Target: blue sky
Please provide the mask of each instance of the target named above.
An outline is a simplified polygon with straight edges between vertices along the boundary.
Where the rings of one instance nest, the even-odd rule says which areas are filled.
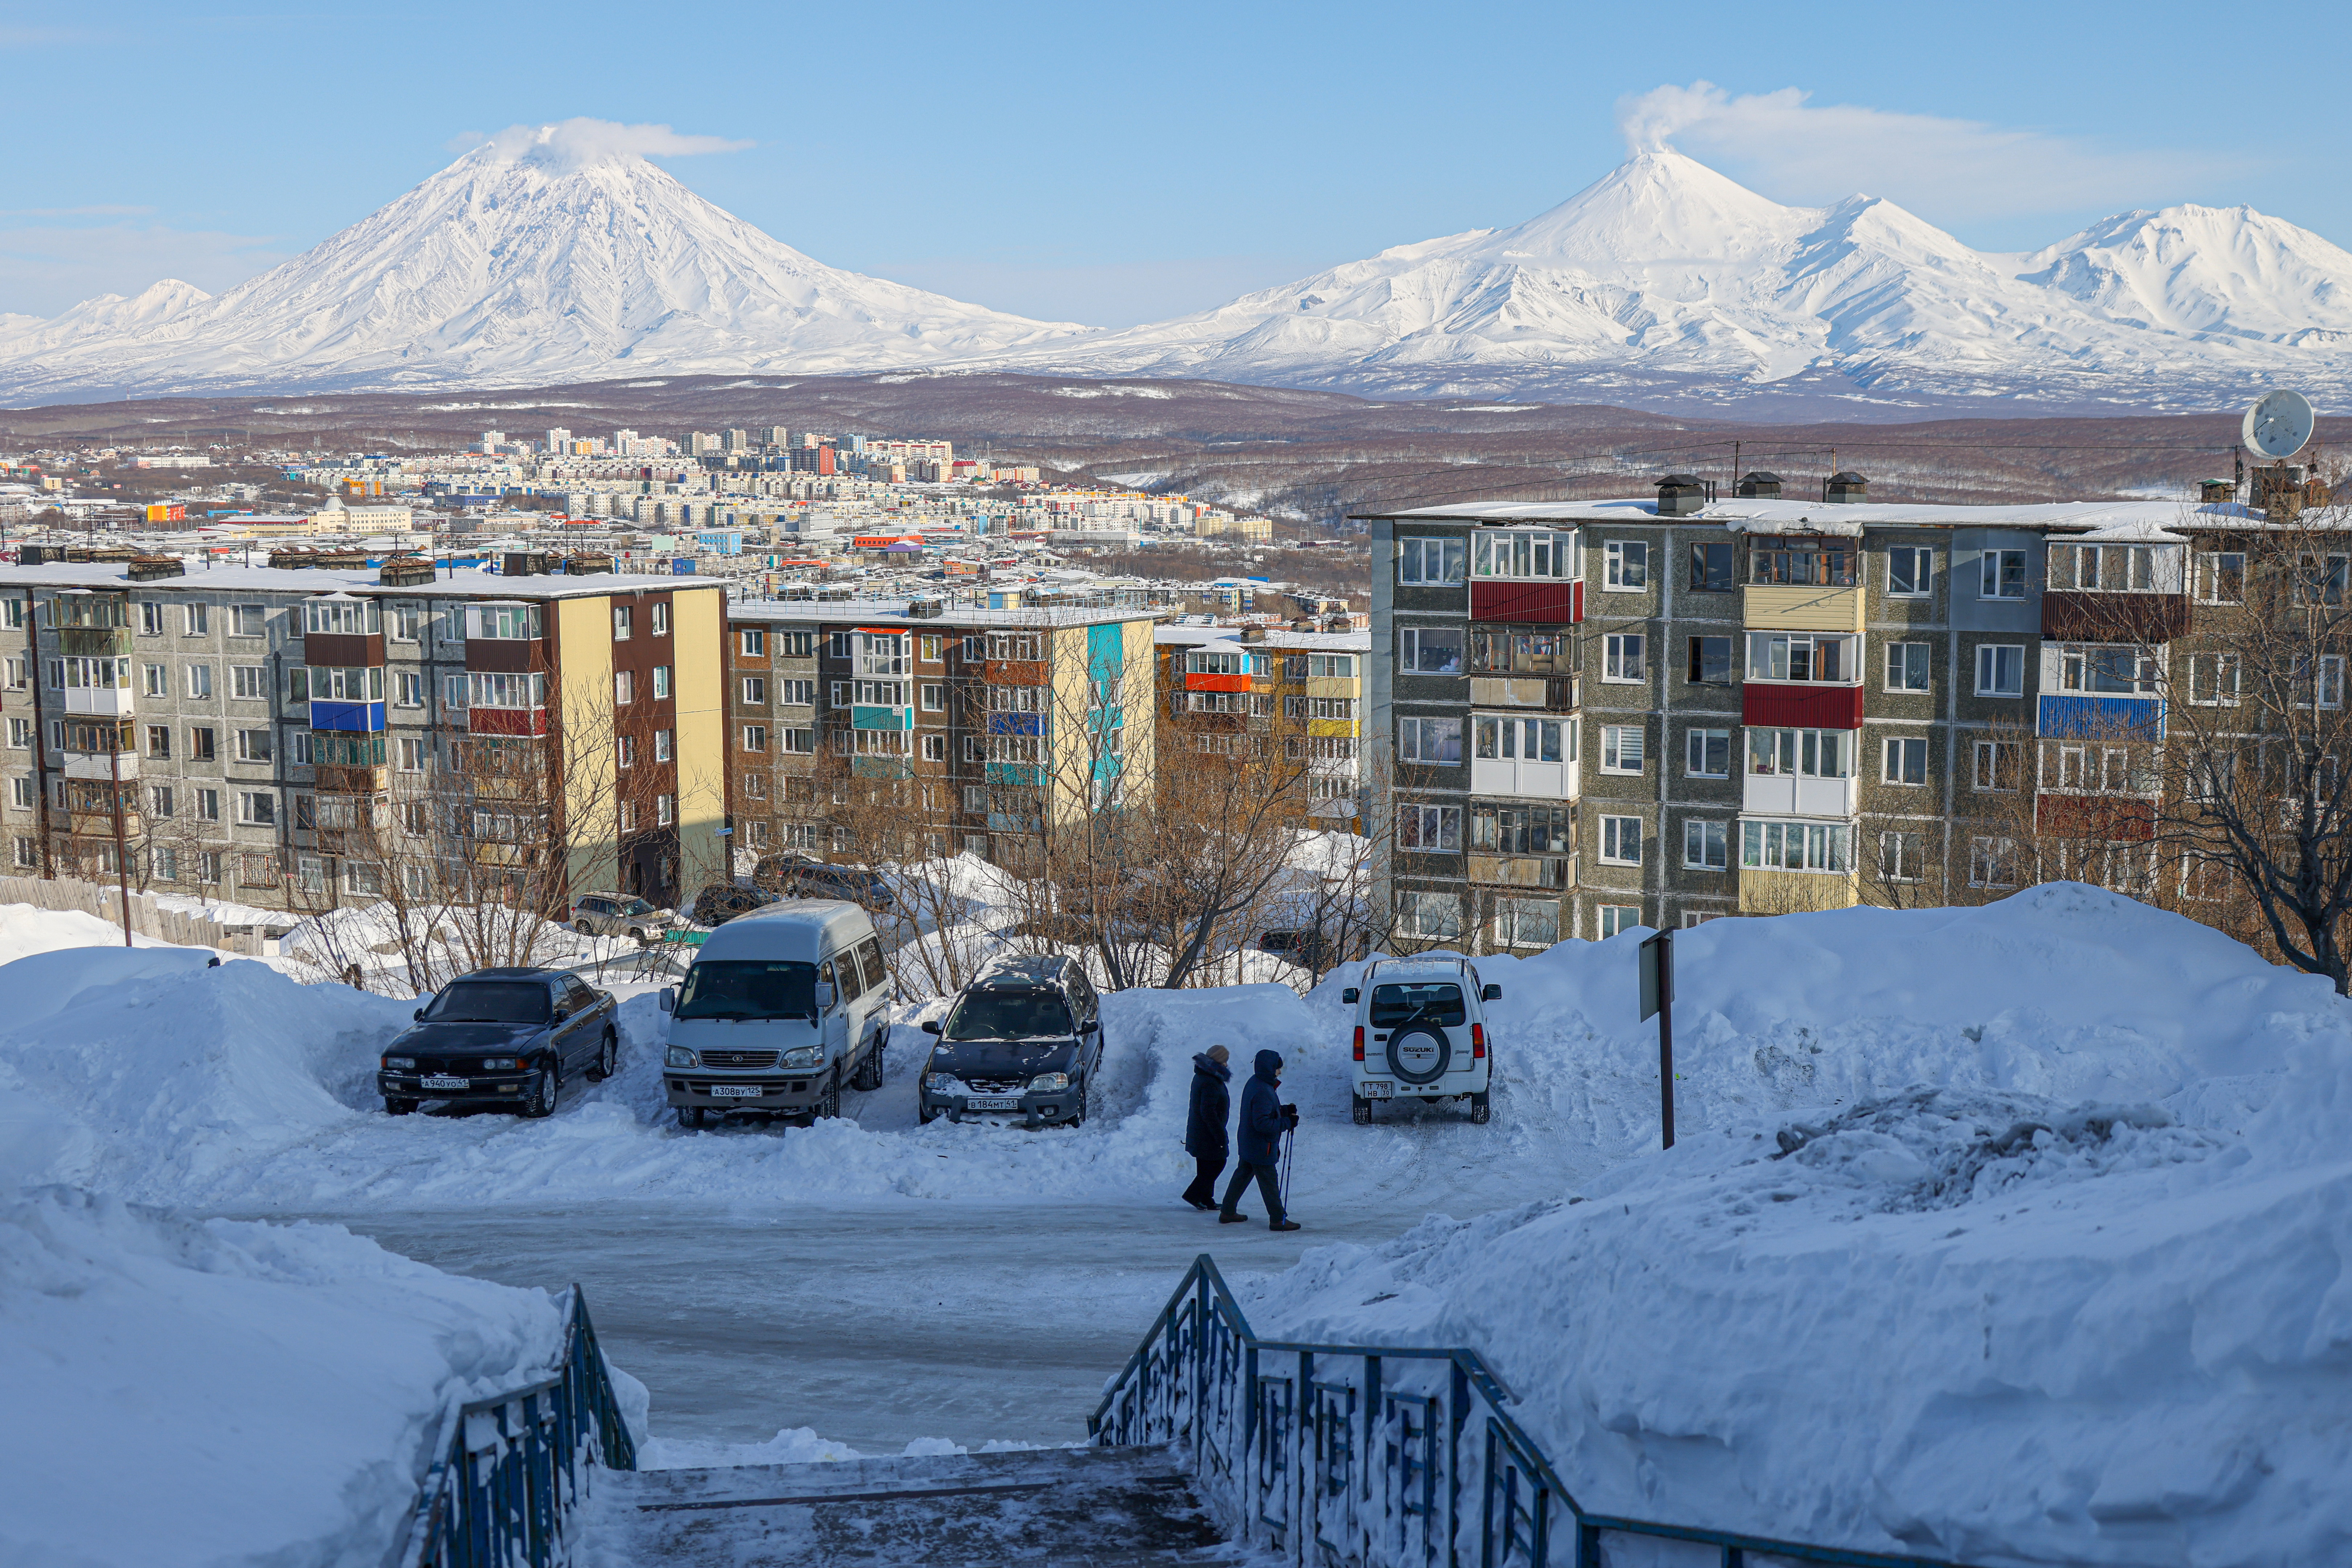
[[[0,310],[51,314],[80,298],[178,276],[215,290],[317,242],[445,164],[463,134],[582,115],[753,143],[740,151],[663,161],[687,184],[817,258],[1033,316],[1117,326],[1201,308],[1395,244],[1520,220],[1562,200],[1622,161],[1627,122],[1645,126],[1776,200],[1822,203],[1863,189],[1895,201],[1981,248],[2031,249],[2111,211],[2182,202],[2256,205],[2352,247],[2352,178],[2325,75],[2352,39],[2351,6],[2283,3],[2244,18],[2189,5],[1581,5],[982,4],[508,5],[421,0],[237,12],[127,0],[101,9],[12,4],[0,11],[0,63],[11,82],[10,164],[0,212]]]

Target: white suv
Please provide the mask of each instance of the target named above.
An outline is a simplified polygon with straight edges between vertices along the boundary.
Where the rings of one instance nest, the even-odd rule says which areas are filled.
[[[1342,989],[1341,1000],[1357,1010],[1353,1044],[1352,1111],[1356,1124],[1370,1124],[1374,1102],[1414,1098],[1427,1102],[1467,1099],[1471,1121],[1483,1124],[1489,1120],[1493,1058],[1482,1004],[1500,998],[1500,986],[1482,984],[1474,966],[1464,958],[1383,959],[1368,965],[1359,985]]]

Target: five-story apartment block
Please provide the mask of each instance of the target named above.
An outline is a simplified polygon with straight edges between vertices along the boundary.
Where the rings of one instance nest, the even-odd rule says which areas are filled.
[[[1180,622],[1160,626],[1156,635],[1170,743],[1234,756],[1254,751],[1274,761],[1277,776],[1302,772],[1299,817],[1344,826],[1357,816],[1362,789],[1361,743],[1365,670],[1370,646],[1370,631],[1319,632],[1252,626],[1223,626]]]

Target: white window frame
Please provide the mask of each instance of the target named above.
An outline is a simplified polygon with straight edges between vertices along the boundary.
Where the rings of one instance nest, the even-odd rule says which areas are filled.
[[[1468,541],[1464,537],[1406,535],[1397,537],[1397,584],[1401,586],[1457,588],[1466,584],[1468,567]]]
[[[1397,805],[1397,847],[1402,853],[1457,855],[1462,852],[1463,808],[1457,805],[1424,802],[1406,802]]]
[[[1467,671],[1467,633],[1460,626],[1412,626],[1398,628],[1398,670],[1400,675],[1422,675],[1454,679]],[[1446,638],[1454,639],[1455,657],[1451,669],[1430,669],[1421,667],[1424,639],[1434,639],[1440,647]]]
[[[1785,871],[1811,875],[1843,876],[1852,872],[1852,826],[1845,823],[1826,823],[1801,819],[1741,818],[1742,869]],[[1794,866],[1787,863],[1793,857],[1802,863]]]
[[[1920,881],[1926,868],[1926,835],[1916,830],[1884,830],[1879,837],[1879,876],[1883,881],[1908,883]],[[1913,864],[1915,846],[1917,865]]]
[[[1889,693],[1923,694],[1931,691],[1933,644],[1926,642],[1902,641],[1885,644],[1884,688]],[[1908,683],[1912,664],[1916,661],[1921,680],[1916,685]]]
[[[1596,937],[1601,940],[1608,940],[1642,925],[1642,910],[1640,905],[1603,904],[1596,907],[1594,911]]]
[[[1766,631],[1749,631],[1744,638],[1745,679],[1749,681],[1814,686],[1858,686],[1863,682],[1861,637],[1854,634]],[[1822,651],[1824,645],[1834,645],[1841,672],[1834,679],[1817,674],[1822,665]],[[1796,667],[1795,654],[1801,644],[1809,674],[1801,679],[1784,672]],[[1773,674],[1775,644],[1779,644],[1780,674]]]
[[[1724,819],[1692,816],[1685,819],[1684,868],[1719,871],[1728,869],[1728,825]]]
[[[1881,784],[1904,787],[1923,787],[1927,784],[1928,742],[1927,737],[1889,736],[1883,741]],[[1919,776],[1916,779],[1904,776],[1909,770],[1908,763],[1916,756]]]
[[[1979,598],[1985,601],[2023,600],[2028,595],[2026,551],[2020,549],[1987,549],[1981,552]],[[2015,565],[2015,578],[2011,580],[2009,568]]]
[[[1604,565],[1603,588],[1607,592],[1645,593],[1649,591],[1649,562],[1650,542],[1646,540],[1608,540],[1603,544]]]
[[[1686,777],[1706,779],[1729,779],[1732,758],[1731,731],[1727,729],[1711,729],[1694,727],[1686,731]],[[1710,743],[1720,743],[1723,765],[1720,771],[1709,771],[1705,767],[1706,751]]]
[[[1975,696],[1981,698],[2020,699],[2024,697],[2025,648],[2023,645],[1985,643],[1978,645],[1976,651],[1976,668]],[[2016,680],[2015,689],[2004,689],[1991,683],[1998,682],[2002,654],[2013,658]]]
[[[1976,741],[1972,747],[1971,789],[1978,792],[2010,794],[2019,790],[2022,771],[2021,742],[2013,741]],[[2011,784],[2004,786],[1998,782],[2004,751],[2010,753]]]
[[[1428,716],[1400,716],[1398,722],[1398,761],[1420,766],[1462,766],[1466,739],[1464,721],[1460,718]],[[1432,741],[1438,741],[1437,750],[1443,752],[1444,726],[1454,726],[1454,757],[1428,756]]]
[[[1932,597],[1935,571],[1935,554],[1933,547],[1922,545],[1894,545],[1887,549],[1886,595],[1893,598],[1921,599]],[[1896,563],[1898,557],[1906,559],[1910,566],[1911,586],[1897,586]]]
[[[1602,679],[1604,683],[1638,685],[1646,684],[1646,644],[1644,633],[1605,634]]]
[[[1597,863],[1616,866],[1637,867],[1643,864],[1643,819],[1640,816],[1603,814],[1599,816],[1599,830],[1595,840]],[[1631,842],[1630,855],[1626,847],[1629,835]]]
[[[2192,705],[2212,707],[2233,707],[2240,704],[2241,656],[2229,653],[2193,653],[2188,656],[2189,700]]]
[[[1761,777],[1797,777],[1843,779],[1853,777],[1860,732],[1853,730],[1775,726],[1748,726],[1743,765],[1747,775]],[[1834,771],[1824,771],[1824,759],[1835,752]]]
[[[1971,837],[1969,851],[1969,887],[1998,889],[2017,887],[2016,844],[2012,838],[1996,836]]]
[[[1637,776],[1644,773],[1646,725],[1603,725],[1601,729],[1601,742],[1600,770],[1602,773],[1625,776]]]

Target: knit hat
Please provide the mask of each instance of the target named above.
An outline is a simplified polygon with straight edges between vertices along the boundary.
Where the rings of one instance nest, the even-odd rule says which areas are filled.
[[[1210,1046],[1205,1054],[1212,1059],[1221,1064],[1226,1063],[1231,1056],[1228,1047],[1221,1044]]]

